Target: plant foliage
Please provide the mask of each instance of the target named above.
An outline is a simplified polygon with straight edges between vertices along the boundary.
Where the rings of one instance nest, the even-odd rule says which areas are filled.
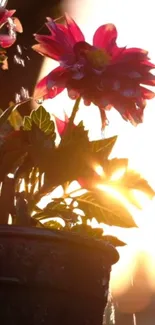
[[[63,134],[59,134],[61,139],[58,147],[56,144],[56,129],[54,120],[42,105],[40,106],[29,115],[22,119],[18,112],[13,113],[15,106],[10,106],[0,117],[0,133],[3,137],[3,141],[0,147],[0,179],[2,186],[0,201],[0,205],[3,216],[1,223],[7,223],[8,215],[11,214],[13,223],[17,224],[33,226],[40,226],[49,228],[75,232],[79,234],[110,242],[115,246],[122,246],[125,244],[113,236],[106,236],[100,228],[94,229],[88,225],[88,219],[90,223],[95,218],[98,223],[103,223],[112,226],[131,228],[129,227],[137,227],[128,207],[129,203],[140,209],[139,203],[134,194],[134,190],[140,191],[147,194],[151,199],[154,195],[154,192],[147,182],[137,173],[128,169],[128,159],[109,159],[109,156],[117,140],[116,136],[106,139],[91,142],[82,122],[77,125],[66,123]],[[63,193],[60,198],[52,198],[50,202],[43,208],[39,208],[38,202],[44,197],[55,190],[61,185],[63,189]],[[69,192],[69,187],[75,180],[79,183],[83,192],[76,195],[76,189]],[[95,166],[100,166],[104,172],[99,175],[96,173]],[[4,128],[7,122],[10,126],[9,131],[5,135]],[[8,176],[11,172],[13,176],[10,182]],[[116,174],[122,172],[118,178]],[[65,225],[62,227],[61,219]]]

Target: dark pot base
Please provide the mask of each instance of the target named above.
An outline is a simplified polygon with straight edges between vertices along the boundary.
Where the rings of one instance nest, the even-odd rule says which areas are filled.
[[[22,228],[10,226],[0,226],[0,324],[7,325],[101,325],[104,311],[107,301],[109,281],[111,265],[118,260],[118,254],[114,248],[109,245],[70,234],[60,232],[31,228]]]
[[[7,325],[44,325],[42,324],[51,325],[102,325],[103,314],[104,308],[107,302],[107,296],[103,300],[95,298],[89,297],[78,296],[75,294],[71,294],[54,291],[42,291],[34,290],[31,288],[23,289],[25,288],[11,288],[6,286],[0,288],[0,324]]]

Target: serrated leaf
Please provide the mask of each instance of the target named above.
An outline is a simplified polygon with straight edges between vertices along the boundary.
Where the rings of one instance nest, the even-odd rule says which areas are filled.
[[[128,203],[134,205],[136,208],[141,209],[142,209],[142,206],[139,201],[136,197],[133,191],[133,189],[127,187],[119,184],[113,183],[111,183],[113,182],[109,183],[110,187],[116,191],[116,192],[121,194]]]
[[[73,222],[77,221],[77,214],[73,212],[71,208],[68,205],[64,204],[63,205],[61,201],[59,201],[59,204],[58,201],[54,201],[50,203],[49,203],[45,209],[44,210],[45,213],[48,213],[53,215],[62,217],[65,220],[69,220]]]
[[[50,134],[54,132],[55,130],[55,128],[54,121],[51,120],[50,115],[45,109],[43,106],[41,106],[36,110],[32,111],[31,115],[30,116],[32,121],[38,126],[40,130],[44,131],[46,134]]]
[[[103,223],[113,226],[123,227],[125,228],[136,227],[136,225],[133,218],[131,214],[123,204],[123,203],[119,201],[115,198],[104,192],[102,191],[96,190],[93,192],[89,192],[81,196],[76,198],[76,199],[78,203],[78,208],[82,210],[89,219],[96,218],[97,221]]]
[[[27,131],[28,131],[32,129],[32,125],[34,125],[34,124],[43,132],[47,135],[50,135],[55,133],[55,125],[53,120],[51,120],[50,114],[47,112],[43,106],[40,106],[37,110],[33,110],[30,115],[31,116],[27,116],[24,118],[23,129]]]
[[[93,152],[102,154],[102,157],[104,157],[104,159],[107,159],[111,152],[116,142],[117,138],[117,136],[115,136],[105,139],[101,140],[93,141],[90,142],[92,151]]]
[[[55,147],[55,139],[56,135],[55,132],[50,132],[52,133],[48,134],[41,129],[32,121],[31,132],[29,133],[30,135],[31,142],[35,149],[35,146],[39,146],[41,151],[41,148],[51,148]]]
[[[124,158],[116,158],[108,160],[107,160],[103,162],[103,166],[101,163],[101,165],[103,168],[106,175],[106,177],[110,177],[114,175],[116,173],[123,169],[125,174],[125,170],[126,171],[128,164],[128,159]],[[121,177],[120,178],[121,180]]]
[[[50,203],[40,212],[35,215],[35,217],[36,219],[41,220],[47,218],[52,218],[59,217],[66,221],[76,222],[78,217],[76,213],[74,213],[70,207],[65,204],[62,204],[61,198],[60,200],[56,200],[56,198],[54,201]]]
[[[126,243],[125,243],[117,238],[117,237],[109,235],[104,235],[103,238],[103,240],[109,242],[111,244],[115,247],[119,247],[120,246],[121,247],[126,245]]]
[[[128,170],[123,176],[123,178],[121,180],[121,184],[125,186],[123,187],[129,187],[127,188],[138,190],[146,194],[151,198],[153,198],[155,194],[155,192],[144,178],[141,177],[141,175],[134,171],[130,170]]]
[[[23,125],[23,129],[24,131],[28,131],[31,130],[32,125],[32,121],[30,117],[29,116],[25,116],[24,118]]]
[[[90,143],[88,135],[88,131],[84,129],[83,121],[82,121],[77,125],[72,125],[72,128],[69,129],[69,132],[66,126],[66,132],[63,134],[60,145],[69,145],[73,147],[71,148],[84,147],[89,147],[90,149]]]

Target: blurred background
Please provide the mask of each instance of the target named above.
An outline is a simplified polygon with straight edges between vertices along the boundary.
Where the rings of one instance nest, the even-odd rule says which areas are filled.
[[[4,71],[0,70],[0,75],[1,85],[0,90],[1,108],[5,109],[11,100],[15,100],[24,88],[31,96],[36,81],[57,65],[51,60],[44,60],[43,57],[32,51],[31,47],[34,43],[33,34],[39,31],[43,33],[46,31],[44,27],[45,17],[50,16],[53,18],[57,18],[63,14],[64,10],[70,13],[76,20],[84,32],[88,41],[91,41],[94,31],[99,25],[110,22],[116,24],[118,31],[118,44],[122,46],[136,47],[140,47],[148,50],[152,61],[155,62],[155,45],[154,37],[155,23],[153,5],[153,0],[142,1],[138,0],[52,0],[36,1],[38,0],[23,0],[21,5],[21,0],[9,0],[6,8],[16,9],[18,18],[22,21],[24,33],[18,36],[16,44],[8,50],[9,62],[9,71]],[[142,211],[133,211],[134,217],[140,229],[128,230],[113,228],[110,229],[111,234],[118,236],[129,244],[125,247],[120,249],[120,261],[113,268],[111,280],[111,291],[113,299],[114,309],[111,305],[112,318],[107,320],[107,324],[126,325],[155,325],[155,199],[151,202],[144,196],[139,197],[143,207]],[[107,136],[119,134],[119,138],[111,156],[128,157],[130,162],[130,166],[140,172],[149,182],[155,190],[155,150],[154,146],[155,132],[155,100],[152,100],[148,105],[145,111],[145,115],[144,124],[135,128],[122,120],[118,113],[113,110],[109,113],[108,117],[110,122],[109,126],[105,132]],[[81,111],[85,113],[85,123],[90,130],[90,136],[95,139],[99,136],[98,132],[100,124],[99,117],[95,107],[87,108],[81,107]],[[46,101],[45,106],[51,113],[56,108],[58,116],[62,114],[63,109],[70,110],[73,104],[63,93],[51,102],[51,100]],[[22,107],[22,114],[28,113],[34,107],[34,103],[32,102]]]

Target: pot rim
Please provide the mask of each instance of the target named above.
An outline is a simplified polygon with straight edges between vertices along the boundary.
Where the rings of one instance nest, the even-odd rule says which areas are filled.
[[[63,242],[63,241],[77,245],[84,246],[102,251],[103,253],[108,255],[108,261],[110,265],[112,265],[116,263],[119,259],[119,254],[115,247],[111,244],[107,242],[102,241],[99,239],[93,238],[89,238],[86,236],[82,236],[82,235],[67,231],[52,229],[51,230],[42,228],[32,227],[25,227],[14,225],[0,225],[0,237],[14,237],[18,238],[23,237],[26,239],[36,239],[50,241],[50,240],[55,241],[59,241]]]

